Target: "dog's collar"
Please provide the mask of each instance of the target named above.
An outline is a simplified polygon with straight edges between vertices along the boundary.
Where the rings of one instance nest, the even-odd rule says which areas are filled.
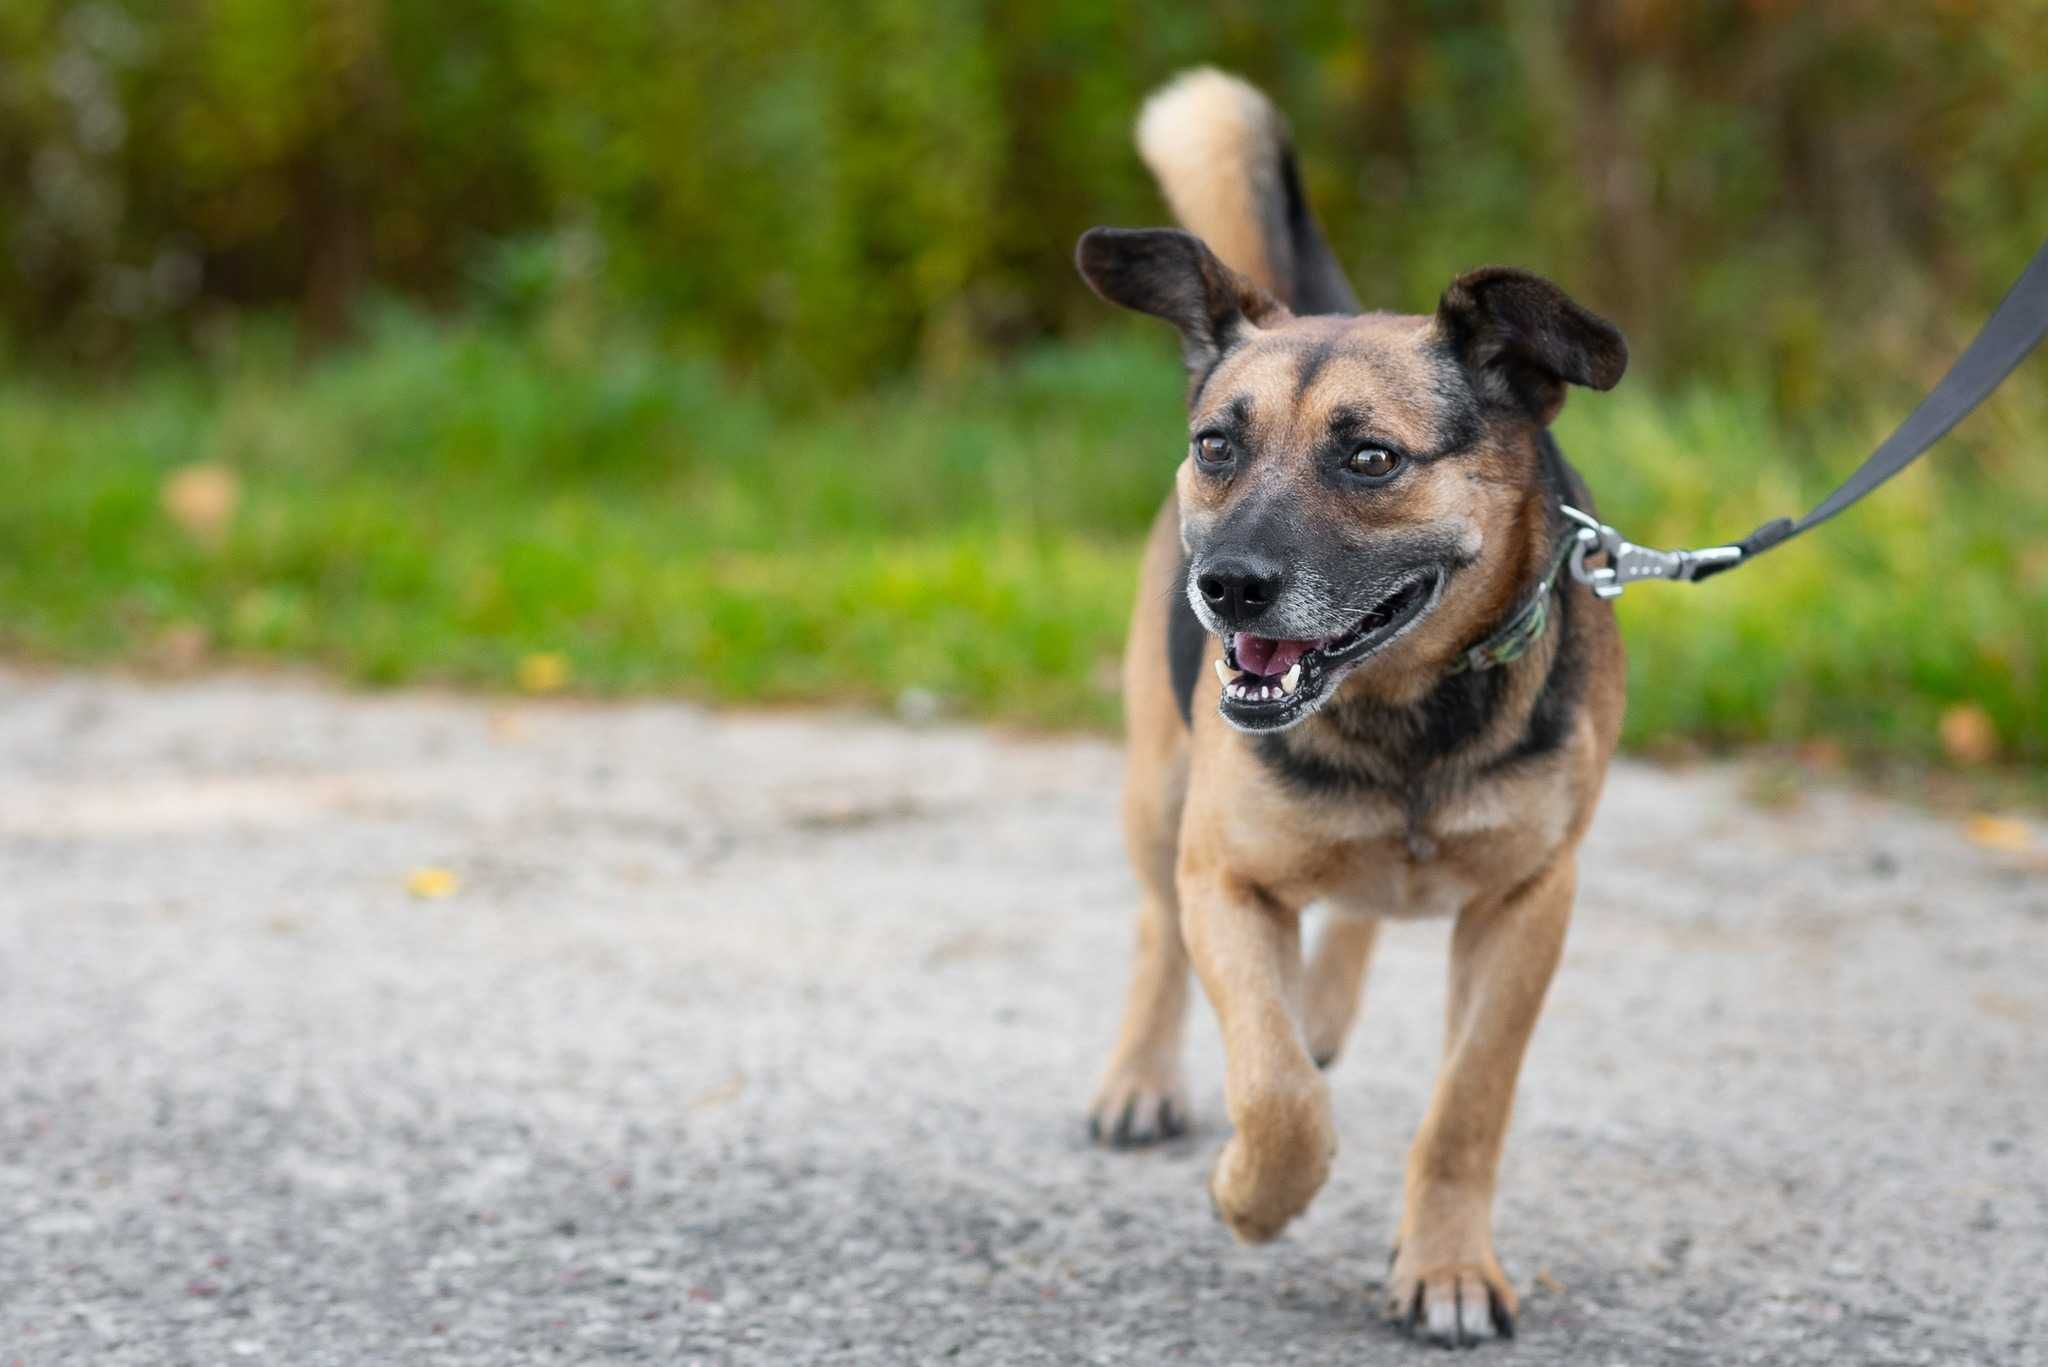
[[[1575,525],[1558,543],[1537,586],[1511,617],[1490,635],[1465,650],[1451,669],[1451,673],[1474,672],[1505,665],[1519,658],[1543,635],[1549,623],[1551,594],[1581,535]]]

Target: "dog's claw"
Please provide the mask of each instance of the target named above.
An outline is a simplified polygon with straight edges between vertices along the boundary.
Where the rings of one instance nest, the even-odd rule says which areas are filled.
[[[1395,1278],[1390,1288],[1386,1317],[1416,1341],[1442,1347],[1472,1347],[1494,1340],[1512,1340],[1515,1335],[1514,1315],[1507,1294],[1493,1284],[1492,1274],[1472,1265],[1441,1268],[1418,1276]]]
[[[1126,1101],[1113,1132],[1111,1142],[1114,1147],[1121,1148],[1130,1147],[1134,1141],[1133,1135],[1135,1110],[1137,1102],[1135,1097]]]
[[[1140,1085],[1133,1083],[1106,1084],[1091,1106],[1087,1130],[1092,1141],[1119,1150],[1141,1148],[1179,1137],[1187,1132],[1187,1111],[1175,1085]]]

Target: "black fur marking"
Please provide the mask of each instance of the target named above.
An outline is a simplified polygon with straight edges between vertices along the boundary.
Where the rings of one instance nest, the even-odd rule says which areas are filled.
[[[1192,696],[1199,677],[1208,635],[1185,596],[1178,589],[1187,582],[1188,564],[1184,558],[1174,582],[1176,591],[1169,612],[1166,639],[1170,681],[1176,703],[1185,723],[1192,725]]]
[[[1402,769],[1413,774],[1447,759],[1483,730],[1498,706],[1508,675],[1497,669],[1447,675],[1420,702],[1407,709],[1374,708],[1364,716],[1365,709],[1333,708],[1330,716],[1340,734],[1354,743],[1383,745],[1390,749]]]
[[[1539,434],[1539,470],[1547,493],[1555,500],[1572,505],[1589,513],[1598,514],[1592,494],[1574,467],[1567,461],[1552,434],[1546,430]]]
[[[1297,752],[1286,740],[1286,732],[1259,735],[1253,742],[1262,761],[1293,791],[1307,797],[1354,795],[1377,790],[1379,786],[1369,781],[1358,771],[1333,765],[1317,757]]]
[[[1583,693],[1588,670],[1582,641],[1571,628],[1581,590],[1572,580],[1563,578],[1553,593],[1554,615],[1549,629],[1559,642],[1543,687],[1531,709],[1523,734],[1506,754],[1486,767],[1490,773],[1552,753],[1568,741]],[[1539,475],[1550,498],[1592,511],[1584,484],[1565,460],[1556,441],[1547,430],[1539,435]]]
[[[1315,342],[1305,349],[1298,366],[1296,396],[1297,402],[1304,400],[1317,377],[1337,352],[1337,346],[1333,339],[1325,338]]]
[[[1426,797],[1428,771],[1453,755],[1481,733],[1497,708],[1508,676],[1502,669],[1448,675],[1416,705],[1398,709],[1364,701],[1331,704],[1321,712],[1357,763],[1339,764],[1294,750],[1283,732],[1262,736],[1256,741],[1262,759],[1291,787],[1306,796],[1324,797],[1373,793],[1398,796],[1411,805]]]
[[[1446,455],[1464,451],[1478,442],[1486,429],[1479,397],[1464,376],[1455,356],[1446,347],[1443,352],[1443,363],[1449,372],[1433,391],[1443,404],[1441,424],[1446,434],[1439,454]]]
[[[1568,580],[1553,591],[1554,616],[1549,630],[1558,633],[1559,647],[1519,739],[1507,753],[1487,766],[1489,773],[1554,753],[1570,738],[1587,675],[1582,643],[1571,633],[1575,599],[1582,590]]]
[[[1284,141],[1279,151],[1281,185],[1285,203],[1286,232],[1293,262],[1290,306],[1301,314],[1358,314],[1360,304],[1340,266],[1320,232],[1307,203],[1294,150]]]
[[[1249,437],[1253,424],[1251,399],[1241,395],[1229,401],[1224,414],[1224,424],[1241,444]]]

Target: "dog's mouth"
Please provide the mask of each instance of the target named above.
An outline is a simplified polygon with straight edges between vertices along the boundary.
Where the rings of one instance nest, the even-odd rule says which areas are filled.
[[[1223,686],[1218,708],[1225,720],[1242,731],[1262,732],[1282,730],[1306,718],[1329,697],[1343,677],[1414,624],[1434,605],[1444,580],[1442,571],[1431,569],[1404,580],[1347,629],[1334,635],[1312,640],[1271,639],[1239,632],[1223,635],[1224,655],[1215,667]]]

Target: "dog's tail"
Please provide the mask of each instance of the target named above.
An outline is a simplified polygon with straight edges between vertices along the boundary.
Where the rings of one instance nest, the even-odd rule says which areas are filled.
[[[1137,147],[1181,223],[1208,244],[1229,266],[1255,281],[1300,314],[1356,313],[1358,301],[1307,206],[1287,123],[1264,94],[1243,80],[1213,68],[1196,68],[1183,73],[1151,95],[1140,113],[1136,130]]]

